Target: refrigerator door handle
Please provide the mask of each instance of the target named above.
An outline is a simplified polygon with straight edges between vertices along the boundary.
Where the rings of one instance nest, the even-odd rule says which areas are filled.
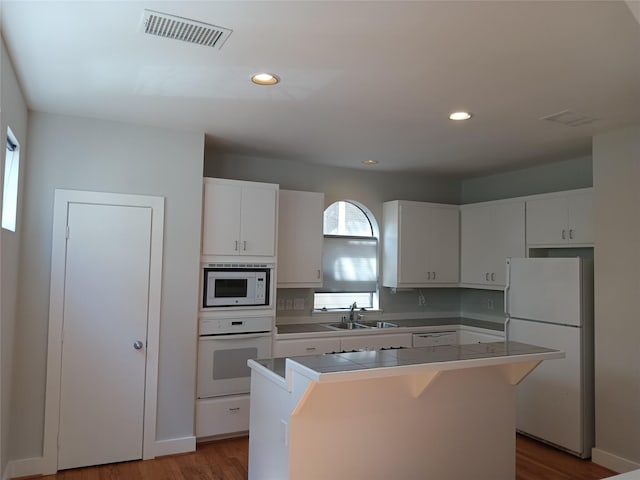
[[[506,277],[504,293],[504,309],[505,315],[504,330],[504,334],[505,342],[509,342],[509,334],[508,329],[511,317],[510,318],[509,301],[510,279],[510,262],[511,258],[509,256],[506,260]]]
[[[507,313],[504,323],[504,333],[505,343],[508,343],[509,341],[509,326],[511,319],[511,318]]]

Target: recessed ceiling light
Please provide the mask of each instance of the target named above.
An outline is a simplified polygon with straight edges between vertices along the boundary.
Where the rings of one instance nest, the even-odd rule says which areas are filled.
[[[364,160],[361,162],[365,165],[370,166],[375,165],[379,163],[377,160],[367,159],[369,160]]]
[[[279,83],[280,79],[276,75],[268,73],[259,73],[252,76],[251,79],[252,82],[259,85],[274,85]]]
[[[449,115],[449,119],[452,120],[458,121],[470,119],[473,116],[469,113],[464,111],[457,111],[459,112],[454,112]]]

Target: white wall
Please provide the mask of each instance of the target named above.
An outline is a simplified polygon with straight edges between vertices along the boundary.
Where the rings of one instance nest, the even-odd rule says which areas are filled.
[[[29,152],[25,183],[24,226],[20,268],[25,274],[20,278],[18,311],[19,323],[16,333],[13,402],[21,407],[13,412],[11,427],[11,459],[19,459],[42,456],[42,443],[45,388],[52,219],[54,189],[58,188],[165,196],[165,222],[159,362],[157,440],[193,437],[197,330],[197,299],[200,240],[204,135],[105,121],[31,112],[29,119]]]
[[[596,446],[593,453],[593,460],[619,472],[640,467],[640,304],[638,300],[640,292],[640,221],[638,213],[640,202],[640,126],[595,136],[593,142],[594,205],[595,233],[595,354]]]
[[[5,473],[8,457],[9,433],[9,423],[12,413],[10,404],[13,358],[14,333],[16,322],[17,287],[18,281],[18,262],[22,224],[21,209],[22,201],[18,198],[18,214],[15,232],[0,230],[0,395],[0,478]],[[22,190],[26,152],[28,113],[21,89],[15,75],[14,69],[5,47],[4,40],[1,40],[0,61],[0,137],[1,158],[0,165],[0,207],[2,196],[6,134],[8,125],[21,144],[19,192]]]

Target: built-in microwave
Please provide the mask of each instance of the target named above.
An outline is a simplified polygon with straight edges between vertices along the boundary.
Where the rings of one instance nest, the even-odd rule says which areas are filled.
[[[204,264],[202,271],[202,308],[233,307],[269,307],[271,302],[270,282],[272,277],[273,265],[265,264]]]

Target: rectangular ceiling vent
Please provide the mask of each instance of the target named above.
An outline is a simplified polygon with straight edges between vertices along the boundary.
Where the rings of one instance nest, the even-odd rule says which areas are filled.
[[[159,12],[145,9],[143,15],[141,26],[141,32],[166,38],[184,41],[209,47],[216,47],[220,49],[231,34],[233,30],[206,23]]]
[[[596,121],[599,119],[582,114],[578,113],[568,110],[564,110],[548,116],[540,118],[540,120],[545,120],[573,127],[575,127],[591,123]]]

